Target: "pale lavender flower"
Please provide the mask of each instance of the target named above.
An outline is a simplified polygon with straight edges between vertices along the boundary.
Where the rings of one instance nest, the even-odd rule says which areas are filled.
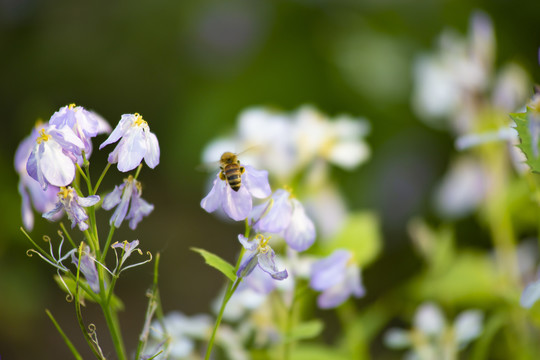
[[[241,177],[241,185],[237,192],[233,190],[226,180],[221,180],[218,172],[210,192],[201,202],[201,207],[208,212],[213,212],[221,207],[230,218],[237,221],[246,219],[252,210],[252,196],[258,198],[263,198],[267,197],[272,193],[268,181],[268,172],[264,170],[257,170],[248,165],[244,165],[245,170]]]
[[[126,240],[122,242],[115,242],[111,247],[115,252],[116,257],[117,261],[117,264],[113,273],[118,274],[123,271],[133,267],[138,266],[151,261],[152,257],[150,252],[146,253],[149,255],[149,259],[122,268],[122,267],[127,259],[133,252],[137,252],[141,255],[143,255],[142,251],[138,248],[139,240],[133,240],[131,243]],[[118,261],[117,249],[122,249],[122,258]]]
[[[58,128],[69,127],[84,144],[85,157],[89,158],[92,151],[92,145],[91,138],[103,133],[109,133],[111,129],[110,125],[100,116],[93,112],[87,110],[80,106],[76,106],[74,103],[61,108],[56,112],[54,113],[48,123]]]
[[[246,250],[246,251],[236,275],[243,278],[249,275],[257,265],[264,271],[270,275],[273,278],[277,280],[282,280],[288,277],[287,270],[278,270],[275,258],[275,253],[272,248],[268,245],[269,237],[265,237],[259,233],[254,239],[250,241],[242,235],[238,236],[239,241]]]
[[[76,136],[70,128],[66,127],[59,129],[52,125],[45,129],[41,129],[35,143],[26,165],[27,172],[32,178],[38,181],[45,191],[50,184],[59,187],[68,185],[73,181],[76,169],[74,164],[84,147],[84,143]]]
[[[361,282],[360,268],[353,262],[353,255],[350,251],[344,250],[337,250],[328,257],[318,261],[313,264],[310,285],[314,290],[322,291],[317,300],[318,306],[323,309],[334,308],[340,305],[352,295],[357,298],[364,296],[365,290]]]
[[[154,168],[159,164],[160,154],[159,144],[156,136],[152,133],[146,121],[137,113],[133,114],[126,114],[122,115],[121,120],[105,142],[100,145],[100,149],[107,145],[120,140],[119,144],[116,147],[109,155],[108,162],[113,164],[118,162],[118,170],[125,172],[129,171],[137,167],[143,159],[150,168]]]
[[[81,255],[80,271],[83,273],[87,282],[90,287],[95,293],[99,293],[100,289],[99,278],[95,263],[95,259],[90,255],[90,251],[89,246],[85,245]],[[75,266],[79,267],[78,255],[75,252],[71,253],[72,261]]]
[[[72,224],[71,225],[72,229],[77,224],[80,230],[83,231],[87,230],[89,226],[85,221],[89,219],[83,207],[87,207],[92,206],[99,202],[100,198],[98,195],[94,195],[86,197],[79,197],[72,187],[61,187],[60,192],[57,193],[58,201],[54,209],[44,214],[43,217],[51,221],[55,215],[61,211],[65,211]]]
[[[299,251],[303,251],[307,249],[314,243],[316,235],[315,227],[312,221],[306,214],[303,206],[297,199],[292,196],[290,192],[284,189],[278,189],[272,196],[273,203],[271,207],[267,204],[262,204],[254,207],[250,217],[254,220],[252,225],[255,230],[261,232],[267,232],[282,235],[289,246],[293,249]]]
[[[537,280],[531,282],[526,286],[521,295],[520,302],[521,306],[528,309],[532,307],[540,298],[540,270],[537,276]]]
[[[118,228],[124,219],[130,220],[129,227],[134,230],[143,217],[149,215],[155,207],[141,198],[142,192],[142,187],[140,182],[134,179],[131,175],[125,179],[123,184],[115,187],[113,191],[104,197],[102,208],[109,210],[115,207],[117,208],[111,217],[110,224]]]
[[[39,135],[39,131],[47,126],[37,122],[30,135],[23,140],[17,149],[15,156],[14,165],[16,170],[19,175],[19,180],[18,189],[22,199],[22,216],[24,227],[29,230],[33,230],[34,220],[32,206],[40,213],[48,212],[54,208],[56,201],[56,195],[59,190],[57,187],[53,186],[48,187],[47,190],[43,190],[38,182],[29,175],[26,169],[26,164],[36,141]]]

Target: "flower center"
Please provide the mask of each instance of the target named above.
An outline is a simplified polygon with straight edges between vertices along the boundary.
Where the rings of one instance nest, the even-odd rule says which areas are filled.
[[[62,199],[67,199],[69,196],[69,198],[73,197],[73,189],[71,188],[61,187],[60,189],[60,193],[59,191],[58,196],[64,198]]]
[[[50,135],[49,135],[45,133],[45,129],[41,129],[39,132],[40,135],[36,140],[38,144],[41,144],[41,142],[46,141],[48,141],[50,139]]]
[[[68,109],[73,110],[76,106],[76,104],[74,103],[72,103],[68,105]]]
[[[135,113],[134,115],[136,118],[132,126],[143,126],[147,125],[147,123],[139,113]]]
[[[293,188],[292,187],[288,185],[284,185],[283,188],[285,190],[289,193],[289,199],[291,199],[295,198],[295,196],[293,192]]]
[[[266,253],[270,250],[270,247],[268,245],[269,239],[270,241],[271,236],[269,236],[265,238],[262,234],[259,234],[255,237],[259,243],[258,247],[258,251],[261,253],[265,254]]]

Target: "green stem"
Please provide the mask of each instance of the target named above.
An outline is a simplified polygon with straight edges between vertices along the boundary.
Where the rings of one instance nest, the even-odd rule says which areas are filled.
[[[219,313],[214,326],[208,345],[206,353],[205,360],[208,360],[210,357],[216,334],[221,322],[225,308],[229,300],[232,296],[238,287],[242,280],[242,278],[238,277],[234,282],[229,281],[220,309]],[[245,251],[246,250],[242,247],[241,251],[236,263],[235,268],[235,273],[237,273],[243,256]],[[250,233],[250,228],[248,219],[246,217],[245,222],[245,237],[248,238]]]
[[[99,261],[103,263],[107,254],[115,230],[115,226],[113,225],[111,225],[107,240],[104,249],[103,247],[103,252]]]
[[[143,165],[141,161],[141,165],[140,163],[136,171],[136,173],[134,177],[134,178],[136,181],[139,175]]]
[[[81,360],[83,359],[73,344],[69,339],[60,326],[56,320],[48,309],[45,309],[46,313],[57,330],[72,353],[76,360]]]
[[[92,194],[94,195],[96,194],[99,187],[104,177],[109,169],[111,165],[111,163],[107,163],[107,165],[104,170],[103,170],[101,175],[97,182],[93,192]]]

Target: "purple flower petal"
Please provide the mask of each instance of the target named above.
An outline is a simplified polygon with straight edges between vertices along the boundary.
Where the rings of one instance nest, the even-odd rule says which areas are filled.
[[[99,279],[96,267],[94,261],[88,254],[88,247],[86,247],[81,256],[80,270],[83,274],[85,276],[86,280],[90,287],[95,293],[99,293],[100,289]],[[74,251],[71,255],[73,264],[78,267],[78,257]]]
[[[334,308],[342,304],[350,295],[350,291],[343,282],[335,285],[325,290],[317,299],[317,303],[319,308],[324,309]]]
[[[345,278],[346,269],[347,263],[352,256],[350,252],[346,250],[336,250],[329,256],[312,264],[312,273],[310,282],[310,286],[315,290],[322,291],[333,286],[337,283],[342,282]]]
[[[132,196],[133,188],[133,182],[127,182],[125,186],[120,204],[117,207],[110,219],[110,224],[115,226],[115,227],[119,228],[127,213],[130,200]]]
[[[127,132],[118,145],[118,171],[126,172],[135,169],[141,162],[146,152],[146,142],[144,138],[142,129],[134,128]]]
[[[64,205],[60,202],[57,202],[55,208],[43,214],[42,217],[49,220],[52,220],[55,214],[59,213],[60,211],[64,209]]]
[[[102,208],[106,210],[110,210],[116,206],[120,203],[123,190],[124,186],[124,184],[123,183],[120,187],[115,185],[115,189],[104,197],[102,205]]]
[[[65,155],[61,146],[54,141],[50,140],[42,143],[43,152],[37,154],[41,157],[36,160],[39,162],[39,169],[48,183],[58,187],[70,185],[73,180],[75,175],[75,166],[71,158]]]
[[[213,186],[210,192],[201,202],[201,207],[209,213],[213,212],[220,206],[225,188],[225,182],[220,180],[218,176],[213,182]]]
[[[279,233],[286,229],[290,223],[293,208],[289,199],[290,194],[285,190],[279,189],[275,191],[272,197],[274,201],[271,209],[261,218],[255,222],[253,226],[255,230],[262,232]],[[253,210],[252,214],[259,211],[261,212],[261,216],[266,204],[262,205],[257,205],[257,210]],[[263,210],[261,210],[261,206]]]
[[[99,148],[100,150],[107,145],[111,144],[117,141],[130,129],[133,122],[133,114],[123,114],[120,121],[108,138],[101,144]]]
[[[222,197],[222,205],[223,209],[231,219],[238,221],[246,219],[251,211],[252,207],[252,199],[250,194],[246,188],[242,186],[237,192],[233,191],[230,186],[226,186],[224,192],[225,197]]]
[[[277,280],[282,280],[288,277],[287,270],[278,270],[275,261],[275,252],[270,248],[267,252],[261,252],[257,255],[258,259],[259,267],[266,272],[271,275],[271,277]]]
[[[256,241],[249,241],[244,235],[240,234],[238,236],[239,243],[240,242],[245,249],[249,251],[254,251],[256,250],[258,246],[258,242]]]
[[[146,135],[146,153],[144,159],[147,165],[151,168],[155,168],[159,164],[160,156],[160,150],[158,141],[156,135],[148,131]]]
[[[251,195],[257,198],[265,198],[271,195],[271,189],[268,180],[268,172],[265,170],[258,170],[248,165],[244,165],[245,172],[242,176],[243,183],[248,190]]]
[[[18,185],[18,190],[22,198],[22,205],[21,209],[22,213],[23,224],[26,229],[31,231],[33,229],[34,221],[34,217],[31,206],[30,202],[30,198],[23,185],[22,179]]]
[[[303,251],[309,248],[314,243],[316,235],[314,224],[305,213],[305,211],[301,203],[297,199],[292,199],[293,209],[290,223],[284,234],[284,237],[288,245],[293,249],[297,251]]]
[[[137,191],[135,191],[132,197],[130,210],[126,218],[126,219],[130,220],[129,227],[133,230],[135,230],[137,225],[142,219],[144,217],[149,215],[154,209],[154,205],[150,204],[140,197]]]
[[[251,251],[247,250],[244,254],[242,261],[238,269],[237,274],[238,277],[245,277],[250,274],[258,263],[257,252],[258,251]]]
[[[99,202],[100,198],[98,195],[91,195],[93,196],[83,197],[77,197],[77,201],[79,205],[83,207],[87,207],[92,206]]]

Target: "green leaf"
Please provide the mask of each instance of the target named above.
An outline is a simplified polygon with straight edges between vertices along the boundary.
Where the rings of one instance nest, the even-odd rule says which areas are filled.
[[[526,162],[530,167],[533,172],[540,173],[540,133],[540,117],[537,121],[532,119],[532,110],[528,109],[526,113],[520,113],[510,114],[511,118],[515,121],[517,130],[520,140],[518,147],[522,150],[526,157]],[[536,135],[535,132],[539,132]]]
[[[235,273],[234,268],[231,264],[224,260],[220,257],[203,249],[197,248],[192,247],[191,250],[196,252],[200,254],[204,258],[206,263],[212,267],[218,270],[222,273],[232,281],[235,281],[237,277]]]
[[[66,290],[65,284],[69,288],[69,292],[74,295],[76,287],[75,280],[65,276],[62,277],[64,284],[59,275],[55,275],[54,278],[56,282],[62,290],[68,293],[67,288]],[[116,310],[124,310],[124,305],[120,299],[116,295],[112,295],[110,302],[110,306]],[[85,305],[85,299],[94,302],[96,301],[90,296],[86,296],[86,291],[79,285],[79,302],[83,305]],[[84,279],[80,279],[79,281],[81,284],[85,284],[88,289],[90,289],[89,285],[88,285]]]
[[[290,358],[296,360],[326,360],[330,359],[335,360],[351,360],[350,354],[340,352],[340,349],[332,348],[328,346],[317,344],[306,344],[304,345],[295,346],[291,351]]]
[[[299,324],[295,327],[286,335],[285,342],[288,342],[305,339],[310,339],[318,336],[322,331],[324,327],[324,323],[319,320],[313,320],[305,322]]]
[[[366,211],[364,212],[356,212],[349,215],[341,232],[337,235],[333,241],[329,242],[331,247],[330,251],[340,248],[344,248],[352,251],[355,256],[355,260],[359,266],[363,267],[375,260],[381,251],[382,245],[379,222],[378,216],[371,212]]]

